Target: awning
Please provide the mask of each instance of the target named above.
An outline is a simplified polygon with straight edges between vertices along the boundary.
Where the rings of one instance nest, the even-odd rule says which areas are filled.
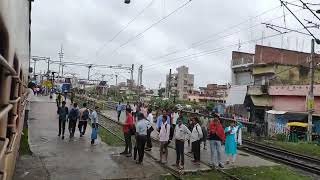
[[[252,101],[255,106],[264,106],[269,107],[273,106],[271,104],[271,100],[269,96],[251,96]]]
[[[243,85],[241,86],[231,86],[230,90],[229,88],[228,96],[226,100],[226,106],[229,106],[239,104],[243,104],[246,96],[247,90],[247,85]]]
[[[299,113],[289,112],[283,115],[285,116],[282,117],[285,117],[283,118],[291,122],[292,121],[306,121],[308,117],[308,114],[306,113]]]
[[[271,110],[267,110],[269,111],[265,111],[269,114],[273,114],[282,115],[286,113],[287,113],[287,111],[283,111]]]

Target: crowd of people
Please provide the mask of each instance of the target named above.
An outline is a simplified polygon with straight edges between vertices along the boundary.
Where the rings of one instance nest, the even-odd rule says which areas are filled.
[[[132,106],[128,103],[124,106],[119,102],[116,107],[118,115],[118,121],[120,121],[120,115],[124,109],[126,114],[123,124],[123,130],[125,142],[125,150],[119,154],[129,157],[133,157],[137,164],[143,163],[144,151],[152,151],[152,142],[151,133],[154,132],[153,136],[158,136],[160,146],[159,151],[159,163],[167,164],[168,160],[168,147],[171,142],[176,152],[176,161],[175,166],[179,169],[184,169],[185,142],[188,144],[189,153],[193,153],[193,158],[192,162],[196,165],[200,165],[201,147],[203,143],[203,147],[206,151],[206,142],[209,141],[211,158],[209,163],[213,167],[218,167],[223,168],[224,164],[235,163],[237,151],[237,136],[239,131],[242,127],[241,123],[234,121],[228,126],[224,128],[220,122],[220,117],[215,114],[206,122],[201,121],[198,116],[186,117],[181,110],[179,113],[177,110],[172,111],[164,109],[158,110],[159,114],[155,118],[152,109],[142,103],[136,103]],[[79,108],[77,103],[73,103],[69,109],[66,105],[66,101],[62,101],[61,105],[57,102],[59,121],[59,131],[58,136],[64,139],[66,122],[68,122],[69,137],[73,139],[76,129],[77,124],[81,139],[86,132],[87,126],[91,116],[92,129],[91,136],[91,144],[94,144],[97,138],[98,128],[98,117],[97,113],[98,107],[95,107],[91,112],[86,103],[82,103],[82,108]],[[224,144],[224,152],[227,158],[223,159],[222,145]],[[135,140],[134,146],[132,142],[132,136]]]
[[[201,147],[203,143],[203,147],[206,151],[206,142],[210,141],[210,152],[211,156],[210,163],[211,167],[217,167],[224,168],[224,164],[235,163],[237,151],[237,138],[239,130],[242,128],[242,124],[235,121],[231,122],[230,125],[224,128],[221,123],[219,115],[213,114],[212,117],[206,122],[201,122],[198,116],[185,117],[182,111],[178,112],[177,110],[172,111],[164,109],[160,110],[161,114],[154,118],[152,113],[152,109],[142,103],[136,103],[132,106],[128,103],[124,106],[119,102],[116,107],[118,114],[118,122],[120,119],[120,115],[123,109],[125,109],[126,113],[125,121],[123,123],[123,131],[125,139],[125,150],[119,154],[131,157],[133,152],[133,157],[137,164],[143,163],[144,151],[151,151],[152,146],[151,135],[153,131],[158,138],[160,146],[160,157],[159,162],[165,164],[168,162],[168,146],[172,141],[176,151],[176,161],[175,166],[179,169],[184,169],[184,159],[185,143],[188,142],[188,146],[194,158],[192,161],[195,165],[200,165]],[[132,146],[132,137],[133,135],[136,141],[133,149]],[[224,152],[227,158],[223,159],[222,145],[224,144]]]
[[[78,129],[81,137],[86,133],[87,125],[90,118],[91,117],[92,132],[91,133],[91,144],[94,144],[96,139],[97,139],[98,127],[98,120],[97,111],[99,107],[97,105],[91,112],[89,108],[87,107],[87,103],[83,103],[81,108],[79,108],[77,103],[72,103],[72,107],[68,108],[66,105],[66,101],[62,101],[61,104],[57,101],[57,113],[59,117],[59,130],[58,136],[62,138],[63,140],[65,137],[65,131],[66,123],[68,122],[69,137],[73,139],[76,130],[76,126],[78,125]]]

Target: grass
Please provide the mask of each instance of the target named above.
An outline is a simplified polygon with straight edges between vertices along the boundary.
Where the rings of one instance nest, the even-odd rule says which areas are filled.
[[[117,137],[112,134],[106,130],[102,128],[99,128],[98,133],[98,134],[103,142],[104,142],[111,146],[123,146],[124,144],[124,142]],[[122,135],[118,134],[116,134],[120,136]]]
[[[32,153],[29,146],[28,137],[28,128],[24,128],[23,130],[23,134],[21,136],[20,147],[19,151],[21,156],[22,155],[31,155]]]
[[[224,171],[235,176],[242,180],[279,180],[277,179],[286,180],[311,180],[311,178],[309,177],[300,175],[296,172],[294,172],[287,167],[286,166],[282,166],[278,165],[280,166],[272,166],[250,167],[241,167],[232,169],[228,169]],[[182,176],[181,179],[186,180],[220,180],[229,179],[227,176],[223,174],[216,171],[211,171],[207,173],[203,173],[195,175],[190,175]],[[165,176],[160,179],[165,180],[171,180],[175,178],[170,176],[169,176]]]
[[[245,180],[254,180],[258,179],[261,180],[274,180],[278,179],[285,180],[308,180],[312,179],[310,177],[301,175],[288,168],[287,166],[283,166],[279,165],[280,166],[262,166],[253,168],[249,167],[245,167],[237,168],[231,170],[227,170],[227,172],[238,177],[239,178]]]
[[[312,156],[320,157],[320,146],[315,143],[301,142],[296,142],[298,143],[293,142],[289,142],[279,141],[267,140],[269,141],[264,141],[267,143],[273,146],[279,147],[285,149],[295,152]]]

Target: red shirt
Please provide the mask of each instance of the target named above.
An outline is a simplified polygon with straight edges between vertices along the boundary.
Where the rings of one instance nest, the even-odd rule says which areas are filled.
[[[131,113],[127,113],[126,116],[126,120],[123,125],[123,132],[126,133],[127,133],[132,126],[133,124],[133,118]]]

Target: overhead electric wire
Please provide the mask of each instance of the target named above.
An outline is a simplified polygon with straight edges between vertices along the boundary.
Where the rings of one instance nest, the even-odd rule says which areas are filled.
[[[96,57],[98,57],[98,53],[102,50],[108,45],[115,39],[125,30],[129,27],[129,25],[133,23],[136,19],[142,15],[145,11],[146,10],[153,4],[154,0],[150,0],[152,1],[144,8],[134,17],[119,31],[107,42],[102,45],[96,52]]]
[[[204,51],[197,53],[191,54],[184,56],[172,59],[167,60],[172,62],[170,62],[165,64],[159,64],[156,66],[165,66],[179,62],[184,61],[187,59],[199,57],[209,55],[226,49],[227,48],[234,47],[238,46],[238,43],[234,43],[226,46],[221,47],[206,51]],[[285,34],[295,31],[296,30],[291,30],[291,31],[280,33],[274,34],[269,36],[256,39],[243,42],[242,44],[250,44],[250,43],[258,41],[262,39],[266,39],[274,37]],[[154,67],[152,68],[147,68],[143,70],[146,71],[147,71],[151,69],[154,69]],[[175,61],[178,60],[180,61]],[[299,30],[301,30],[300,28]],[[183,60],[180,60],[181,59]]]
[[[197,44],[198,45],[193,45],[186,49],[185,48],[183,49],[176,50],[172,52],[150,59],[153,60],[161,59],[168,56],[169,56],[173,54],[177,54],[177,53],[190,50],[194,48],[210,42],[213,41],[220,40],[218,39],[223,39],[238,33],[244,30],[249,30],[261,25],[262,24],[257,24],[248,28],[244,28],[238,31],[230,33],[230,34],[222,36],[215,39],[208,39],[204,41],[205,40],[201,40],[202,42],[201,44],[199,40]],[[269,20],[264,22],[269,22],[273,21],[277,19],[279,19],[287,15],[292,15],[289,13],[284,15],[283,15]],[[256,16],[253,18],[251,19],[254,19],[264,14],[280,7],[282,6],[278,6],[278,7],[270,9],[271,10],[265,11],[265,12],[261,14]],[[216,35],[218,35],[224,32],[225,32],[225,30],[229,30],[231,28],[229,28],[222,31],[218,33],[213,34]],[[233,28],[234,28],[250,20],[247,20],[242,23],[238,23],[240,24],[234,26]],[[154,63],[152,64],[144,66],[147,67],[155,65],[159,63]],[[300,9],[295,11],[296,12],[303,10],[304,9]],[[195,44],[197,43],[192,43]]]
[[[165,20],[169,17],[177,12],[182,9],[192,1],[190,0],[186,0],[188,1],[177,8],[167,15],[160,19],[154,23],[153,23],[141,32],[136,35],[133,37],[129,39],[125,42],[123,43],[110,54],[111,55],[117,51],[121,48],[125,46],[136,39],[137,38],[141,36],[146,32],[158,24]]]
[[[154,63],[150,65],[146,65],[145,68],[149,68],[150,67],[159,65],[159,64],[167,62],[172,61],[172,59],[167,59],[167,60],[160,62]],[[231,36],[242,31],[243,29],[240,30],[227,35],[220,37],[214,40],[216,40],[223,39],[227,37]],[[270,22],[277,19],[281,18],[284,16],[281,16],[277,17],[267,21],[265,22]],[[254,25],[248,28],[251,29],[257,26],[262,25],[264,24],[258,24]],[[187,57],[191,55],[194,55],[192,54],[188,55],[185,56]],[[296,30],[292,30],[289,32],[291,32]],[[301,9],[299,10],[297,11],[299,11],[303,10]],[[182,57],[177,58],[179,59]],[[248,30],[245,28],[244,28],[244,29]],[[239,45],[239,43],[236,44]],[[191,47],[190,49],[192,49]],[[183,57],[185,57],[184,55]],[[175,60],[174,58],[173,60]]]

